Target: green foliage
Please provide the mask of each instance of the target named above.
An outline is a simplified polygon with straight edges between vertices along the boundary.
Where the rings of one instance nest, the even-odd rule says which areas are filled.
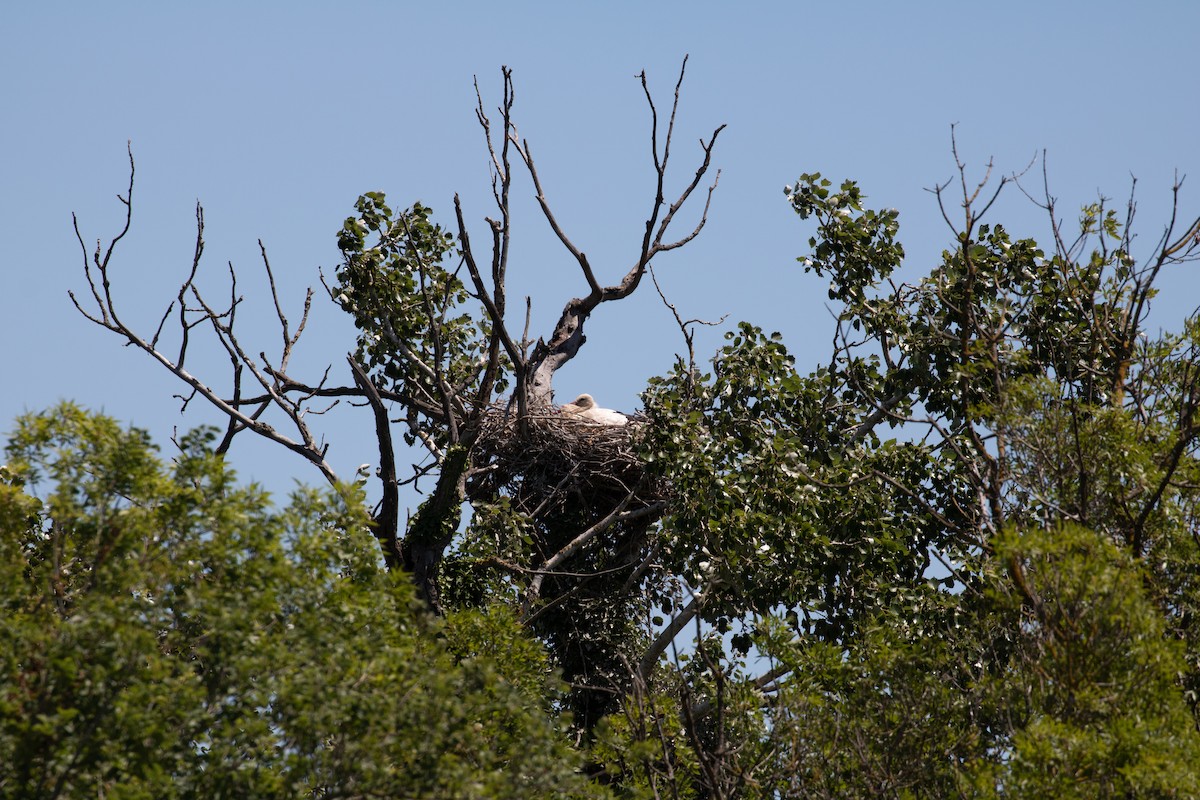
[[[830,279],[830,298],[842,304],[832,359],[807,375],[799,373],[779,337],[744,322],[713,359],[711,375],[683,366],[652,382],[643,398],[651,421],[642,440],[643,457],[676,494],[662,525],[664,563],[685,582],[716,638],[703,639],[736,686],[753,691],[762,684],[738,677],[737,660],[754,652],[786,678],[761,698],[770,734],[745,733],[742,746],[771,741],[772,766],[756,768],[760,796],[1189,796],[1195,793],[1197,741],[1191,711],[1200,683],[1195,539],[1200,399],[1196,321],[1186,320],[1182,334],[1139,335],[1156,267],[1138,267],[1128,255],[1128,233],[1102,203],[1083,209],[1080,240],[1048,257],[1032,239],[1013,239],[1001,225],[981,224],[967,202],[967,228],[926,277],[913,284],[885,284],[903,257],[895,211],[871,212],[853,181],[837,190],[817,174],[804,176],[786,193],[800,217],[818,224],[804,267]],[[652,735],[627,733],[656,755],[626,775],[661,776],[667,752]],[[680,764],[702,764],[712,753],[701,746],[677,751]],[[731,757],[721,763],[726,773],[747,775],[747,762]],[[888,427],[901,427],[900,439],[883,440]]]
[[[337,494],[301,491],[280,511],[256,487],[241,487],[208,447],[212,432],[190,434],[170,470],[162,465],[143,432],[121,429],[113,420],[66,405],[20,419],[8,447],[0,546],[0,785],[0,797],[289,797],[302,796],[490,797],[587,796],[603,793],[583,782],[553,706],[559,687],[545,653],[501,611],[457,614],[437,624],[416,607],[410,582],[382,570],[359,495],[346,486]],[[42,500],[23,491],[22,485],[48,490]]]
[[[491,503],[477,503],[473,505],[470,531],[445,558],[441,571],[443,593],[447,603],[454,608],[477,608],[514,603],[518,600],[519,589],[505,572],[485,569],[490,560],[499,559],[506,563],[519,563],[533,549],[533,531],[529,519],[514,508],[507,497],[501,496]]]
[[[394,213],[381,192],[362,195],[342,228],[334,298],[359,326],[357,360],[370,371],[382,459],[392,450],[382,401],[400,406],[410,446],[419,439],[434,461],[413,471],[436,486],[410,519],[396,551],[439,619],[418,603],[409,576],[383,571],[370,527],[401,519],[392,482],[373,521],[358,486],[298,491],[282,509],[255,487],[240,486],[212,451],[213,431],[189,433],[169,469],[146,434],[69,405],[20,419],[0,474],[0,761],[0,797],[816,797],[1200,797],[1200,536],[1200,322],[1194,314],[1178,332],[1149,336],[1142,331],[1160,267],[1196,257],[1198,223],[1143,264],[1131,256],[1132,232],[1103,201],[1082,208],[1077,237],[1066,236],[1050,202],[1052,248],[988,222],[967,195],[949,247],[918,281],[895,283],[905,255],[896,210],[871,210],[858,184],[810,173],[784,191],[799,218],[815,226],[803,268],[828,281],[838,320],[830,356],[801,369],[778,335],[745,321],[728,333],[707,374],[682,360],[646,387],[644,420],[602,433],[539,408],[517,421],[489,411],[513,359],[531,343],[501,330],[509,220],[491,223],[496,245],[488,296],[460,280],[456,259],[470,252],[419,203]],[[524,370],[553,348],[570,357],[583,318],[565,313],[557,342],[539,342]]]
[[[884,608],[903,609],[908,624],[918,624],[922,606],[932,599],[926,575],[930,548],[961,554],[962,544],[933,509],[968,505],[968,488],[944,457],[924,445],[869,437],[856,442],[850,434],[862,409],[828,402],[833,386],[827,369],[801,377],[780,340],[745,323],[715,358],[712,376],[695,376],[682,369],[653,383],[643,398],[652,420],[643,443],[647,460],[674,486],[678,497],[664,521],[664,554],[694,588],[711,593],[705,607],[710,619],[737,617],[751,611],[766,613],[780,605],[806,616],[805,631],[835,640],[853,635],[864,616]],[[919,486],[938,503],[910,495],[910,486]]]
[[[1181,642],[1165,635],[1163,616],[1147,596],[1145,571],[1103,535],[1071,525],[1050,529],[1008,530],[995,541],[995,568],[956,612],[943,618],[947,629],[939,635],[900,626],[883,614],[849,647],[793,639],[782,629],[761,643],[764,650],[796,676],[779,690],[772,719],[777,761],[775,791],[786,796],[838,798],[896,796],[1039,797],[1190,797],[1200,790],[1200,740],[1177,682],[1185,667]]]
[[[927,635],[907,635],[884,618],[847,652],[823,643],[808,643],[779,653],[796,669],[796,678],[780,691],[773,720],[778,748],[775,775],[778,791],[788,796],[831,798],[869,798],[885,796],[955,796],[964,763],[984,755],[990,738],[984,708],[973,685],[979,660],[965,646]]]
[[[997,559],[1019,573],[1020,593],[999,580],[998,613],[1019,617],[1019,636],[1010,673],[990,680],[1007,703],[1014,724],[1005,759],[980,771],[997,796],[1112,797],[1192,797],[1200,793],[1200,737],[1177,684],[1185,668],[1182,643],[1166,634],[1162,613],[1145,594],[1146,575],[1133,559],[1101,533],[1068,524],[1059,528],[1007,533],[996,541]]]
[[[662,693],[648,696],[630,696],[622,705],[622,713],[606,716],[595,729],[591,756],[603,769],[605,777],[621,787],[621,796],[633,800],[673,796],[692,798],[699,796],[701,773],[678,699],[670,694]]]
[[[814,248],[812,255],[801,259],[807,271],[812,270],[818,275],[831,275],[829,297],[852,306],[864,302],[866,289],[875,287],[900,265],[904,256],[903,247],[895,238],[899,230],[898,213],[895,209],[880,211],[863,208],[863,195],[855,181],[844,181],[838,191],[830,192],[831,182],[817,173],[802,175],[795,185],[785,188],[785,194],[801,219],[816,217],[819,233],[809,239],[809,246]]]
[[[490,335],[486,314],[459,310],[469,295],[457,271],[446,264],[456,253],[455,238],[431,219],[431,209],[418,203],[396,214],[387,204],[382,191],[361,195],[355,205],[358,215],[346,219],[337,239],[344,260],[336,271],[335,300],[353,317],[360,332],[356,359],[374,374],[379,385],[398,394],[411,411],[409,444],[418,430],[444,442],[443,426],[419,423],[419,414],[437,416],[445,426],[445,398],[469,395],[478,388]],[[503,392],[505,385],[501,380],[493,389]]]

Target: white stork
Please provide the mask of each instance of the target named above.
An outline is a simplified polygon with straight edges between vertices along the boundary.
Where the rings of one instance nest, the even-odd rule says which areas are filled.
[[[597,406],[592,396],[586,393],[579,395],[573,402],[561,406],[562,413],[575,416],[593,423],[614,426],[625,426],[628,422],[628,418],[623,414],[614,410]]]

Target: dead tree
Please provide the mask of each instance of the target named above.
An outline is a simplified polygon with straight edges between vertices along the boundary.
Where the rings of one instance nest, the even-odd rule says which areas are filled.
[[[650,112],[650,146],[656,185],[635,257],[616,284],[604,285],[595,266],[555,217],[529,140],[519,137],[513,117],[514,91],[511,69],[502,68],[503,98],[493,121],[476,83],[476,114],[490,159],[494,216],[485,217],[491,241],[480,249],[471,237],[463,202],[455,195],[453,229],[442,229],[422,205],[393,213],[382,194],[364,194],[338,240],[345,259],[333,283],[321,281],[330,298],[353,316],[362,331],[356,351],[348,356],[349,380],[338,384],[332,364],[316,380],[292,376],[290,359],[306,326],[314,292],[310,287],[295,327],[282,307],[265,247],[259,247],[282,340],[274,356],[244,340],[235,324],[243,301],[233,265],[228,270],[228,296],[217,302],[197,284],[204,251],[204,213],[197,204],[194,256],[179,289],[149,336],[126,323],[112,285],[112,261],[133,220],[134,160],[131,152],[124,227],[108,244],[89,251],[75,221],[90,296],[70,296],[83,315],[151,357],[183,382],[182,407],[201,397],[227,419],[217,452],[223,454],[244,430],[269,439],[311,463],[334,487],[342,483],[326,458],[329,446],[313,431],[310,420],[343,401],[371,408],[378,453],[381,498],[372,521],[387,567],[410,570],[420,594],[435,612],[443,609],[443,561],[462,527],[459,515],[464,499],[479,507],[505,502],[533,532],[531,547],[511,559],[495,553],[455,569],[487,573],[518,587],[525,618],[549,638],[587,620],[570,618],[585,606],[620,611],[608,595],[634,597],[648,572],[654,548],[648,533],[665,506],[668,492],[645,477],[635,451],[637,428],[606,430],[559,415],[553,404],[553,374],[581,351],[589,318],[602,304],[622,300],[637,290],[656,256],[689,243],[703,229],[719,173],[707,181],[721,125],[700,141],[700,161],[673,200],[668,200],[668,175],[685,58],[664,126],[643,72],[639,78]],[[512,242],[510,200],[516,178],[528,177],[545,220],[578,267],[583,291],[567,302],[548,337],[529,338],[529,297],[516,325],[507,300],[506,281]],[[189,349],[202,330],[211,333],[230,361],[230,374],[221,388],[187,368]],[[402,526],[400,487],[432,478],[435,488]],[[428,459],[401,477],[395,434],[427,452]],[[678,213],[699,192],[703,204],[687,232],[676,234]],[[585,680],[583,665],[592,657],[581,653],[573,676]],[[478,308],[464,316],[459,305],[472,300]],[[556,644],[561,658],[574,645],[564,640]],[[557,615],[554,626],[536,625]]]

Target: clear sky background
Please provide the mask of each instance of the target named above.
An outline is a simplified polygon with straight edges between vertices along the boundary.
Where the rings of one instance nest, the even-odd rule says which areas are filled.
[[[515,69],[518,129],[533,144],[544,186],[563,226],[609,283],[630,268],[653,195],[648,113],[636,75],[644,69],[664,111],[683,56],[690,53],[668,186],[677,193],[699,162],[698,139],[727,122],[714,156],[722,174],[706,230],[694,243],[659,260],[658,276],[684,316],[727,321],[698,340],[698,355],[712,355],[723,332],[742,318],[783,334],[803,370],[827,358],[832,329],[823,281],[797,266],[812,230],[789,210],[781,189],[805,171],[858,180],[874,206],[899,208],[910,278],[930,268],[951,238],[928,188],[954,176],[949,127],[956,122],[960,154],[975,178],[994,157],[996,174],[1018,172],[1045,148],[1051,186],[1067,216],[1102,193],[1122,204],[1137,177],[1142,255],[1163,232],[1176,173],[1194,175],[1183,187],[1181,214],[1200,215],[1200,2],[928,2],[446,3],[328,2],[89,3],[43,0],[0,9],[0,266],[0,432],[19,414],[69,398],[146,428],[165,446],[173,429],[220,421],[197,401],[181,419],[173,376],[75,312],[66,290],[87,293],[70,213],[91,245],[121,228],[129,139],[138,165],[133,228],[115,258],[113,290],[128,322],[150,335],[190,265],[196,200],[205,207],[207,250],[200,283],[214,298],[226,293],[228,261],[239,270],[245,343],[274,353],[279,339],[258,258],[258,239],[267,247],[288,314],[297,320],[305,289],[337,265],[336,233],[360,192],[384,190],[395,208],[420,200],[451,223],[453,194],[460,192],[477,241],[485,241],[490,202],[486,151],[474,117],[476,75],[489,110],[500,104],[502,64]],[[683,341],[648,283],[635,298],[596,311],[582,353],[555,379],[559,402],[590,391],[604,405],[633,410],[648,377],[668,370]],[[566,300],[586,290],[577,267],[538,215],[527,179],[517,179],[510,298],[533,297],[533,333],[546,336]],[[353,348],[354,328],[319,295],[292,374],[315,381],[327,363],[334,382],[350,382],[343,355]],[[321,476],[294,456],[244,436],[232,455],[242,474],[278,491]],[[352,410],[316,422],[331,444],[330,461],[345,476],[376,457],[369,417]],[[1200,300],[1200,273],[1166,274],[1154,322],[1172,329]],[[1019,236],[1045,237],[1045,219],[1012,188],[991,213]],[[228,364],[210,344],[195,343],[188,364],[215,386],[228,385]],[[1040,170],[1026,184],[1040,191]]]

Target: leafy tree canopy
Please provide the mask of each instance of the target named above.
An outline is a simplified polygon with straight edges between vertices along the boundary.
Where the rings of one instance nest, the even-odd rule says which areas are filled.
[[[580,779],[579,760],[551,710],[561,689],[544,650],[523,633],[511,614],[498,607],[453,613],[438,622],[417,610],[411,581],[382,569],[357,490],[299,492],[280,510],[256,487],[238,487],[223,460],[212,454],[213,431],[201,429],[184,438],[171,468],[164,465],[143,431],[121,429],[112,419],[65,405],[20,419],[8,445],[2,501],[0,604],[0,796],[16,798],[93,797],[550,797],[603,795]]]
[[[225,431],[191,434],[168,471],[144,435],[69,407],[19,422],[5,475],[5,727],[3,756],[21,769],[12,791],[136,793],[167,784],[174,793],[474,796],[605,795],[628,797],[1188,797],[1200,793],[1196,704],[1199,679],[1200,322],[1195,312],[1168,333],[1147,330],[1159,273],[1200,257],[1200,220],[1185,226],[1178,204],[1154,246],[1135,253],[1133,200],[1120,215],[1102,199],[1067,225],[1051,194],[1036,199],[1049,221],[1042,242],[1018,236],[988,217],[997,196],[1022,176],[970,178],[954,147],[960,192],[934,187],[950,232],[942,256],[914,282],[895,282],[905,258],[898,211],[871,209],[859,184],[805,173],[785,191],[809,241],[802,268],[827,284],[837,319],[830,353],[818,366],[798,365],[780,336],[743,321],[709,363],[694,355],[695,325],[664,296],[684,342],[677,362],[645,387],[643,413],[624,426],[596,425],[554,404],[553,374],[582,351],[588,319],[638,290],[659,259],[700,235],[717,182],[709,171],[721,126],[699,142],[698,165],[679,182],[669,168],[682,73],[669,114],[660,114],[645,81],[655,190],[634,259],[610,286],[555,217],[529,143],[516,134],[512,74],[505,70],[499,114],[476,107],[491,165],[494,208],[475,240],[458,196],[449,221],[421,203],[396,212],[379,191],[362,195],[337,236],[343,259],[326,290],[359,328],[344,385],[288,374],[312,295],[294,328],[270,285],[284,344],[274,358],[243,342],[235,323],[242,299],[214,306],[196,286],[204,240],[201,212],[192,267],[152,336],[139,335],[113,303],[109,265],[132,220],[132,176],[126,229],[83,259],[91,298],[79,310],[171,371],[229,420]],[[541,338],[507,308],[506,276],[513,244],[509,192],[518,179],[529,181],[545,222],[578,266],[579,292]],[[300,492],[283,511],[232,480],[221,459],[244,430],[259,434],[313,464],[331,488]],[[367,512],[360,486],[338,480],[313,419],[346,398],[372,410],[378,505]],[[205,328],[234,365],[226,388],[192,374],[183,362]],[[400,489],[416,483],[426,492],[404,516]],[[178,318],[178,350],[168,351],[166,321]]]

